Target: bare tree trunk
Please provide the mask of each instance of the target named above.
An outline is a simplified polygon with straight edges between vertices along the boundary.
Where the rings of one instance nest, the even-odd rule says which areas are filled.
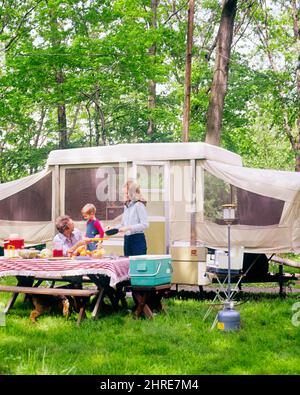
[[[43,106],[41,109],[40,119],[38,123],[38,128],[35,136],[34,143],[34,147],[38,149],[40,138],[42,131],[44,123],[44,121],[46,114],[46,110]]]
[[[106,140],[105,117],[100,105],[99,88],[100,87],[96,86],[95,96],[94,100],[95,108],[95,121],[96,141],[96,146],[100,146],[100,136],[101,138],[101,145],[106,145]],[[101,127],[100,125],[101,122]]]
[[[186,62],[185,73],[184,96],[184,102],[183,117],[182,140],[184,142],[189,142],[189,134],[190,112],[190,107],[191,85],[191,80],[192,60],[193,38],[193,32],[194,12],[195,0],[189,0],[188,19],[187,35],[186,54]]]
[[[100,145],[100,131],[99,118],[99,114],[98,109],[96,103],[95,106],[94,122],[95,126],[95,145],[98,146]]]
[[[234,23],[237,5],[237,0],[223,0],[223,5],[219,30],[218,37],[217,51],[212,85],[207,118],[206,137],[205,143],[216,145],[220,145],[221,130],[225,96],[227,92],[228,75],[232,41],[233,37]]]
[[[285,107],[285,95],[282,91],[278,93],[282,101],[283,117],[283,128],[290,142],[293,151],[295,155],[295,171],[300,171],[300,66],[298,61],[298,65],[296,73],[296,84],[298,100],[298,113],[299,115],[296,120],[296,134],[291,126],[292,122],[289,118],[288,110]],[[278,71],[276,65],[273,52],[269,42],[269,17],[266,4],[265,3],[264,18],[264,24],[262,29],[259,25],[257,27],[260,40],[265,50],[269,60],[271,68],[275,74]],[[284,3],[288,11],[293,17],[293,34],[294,42],[300,44],[299,27],[299,10],[297,4],[297,0],[291,0],[291,3]],[[299,62],[300,60],[300,53],[299,56]]]
[[[150,111],[147,133],[148,135],[152,135],[154,133],[155,129],[155,125],[151,112],[155,109],[156,105],[156,81],[152,80],[151,79],[148,83],[148,108]],[[152,14],[150,26],[154,29],[157,29],[157,10],[159,3],[160,0],[151,0],[151,12]],[[149,56],[155,57],[156,53],[156,43],[152,43],[154,44],[150,47],[148,52]]]
[[[97,84],[95,88],[95,93],[93,101],[94,101],[95,112],[94,115],[95,133],[95,142],[96,146],[99,146],[100,144],[100,136],[99,113],[98,109],[99,107],[99,88]]]
[[[74,133],[76,125],[78,120],[78,116],[81,108],[81,104],[77,104],[76,107],[74,117],[72,123],[72,125],[69,131],[69,139],[70,137],[73,133]]]
[[[293,22],[294,39],[299,41],[300,37],[299,20],[299,8],[297,4],[297,0],[292,0],[292,4]]]
[[[101,108],[100,106],[99,108],[100,117],[101,123],[101,133],[102,145],[106,145],[106,127],[104,113]]]
[[[286,117],[285,130],[290,140],[293,149],[295,153],[295,171],[300,172],[300,53],[298,53],[298,63],[296,73],[296,82],[298,105],[298,115],[296,121],[296,132],[297,134],[295,138],[292,136],[292,132],[290,127],[289,127],[287,114]],[[292,0],[293,29],[294,35],[294,40],[297,45],[298,50],[300,46],[299,13],[300,13],[296,0]]]
[[[93,134],[92,125],[91,116],[89,106],[87,103],[86,108],[88,115],[89,132],[89,145],[91,148],[92,144],[92,138]]]
[[[298,145],[296,147],[297,151],[296,152],[296,161],[295,170],[296,172],[300,172],[300,145],[298,142]]]
[[[150,80],[148,83],[148,94],[149,92],[148,101],[148,108],[151,112],[152,111],[155,109],[156,105],[156,83],[154,80]],[[151,113],[150,112],[148,123],[147,133],[149,136],[153,134],[155,130],[155,125],[153,117]]]
[[[57,84],[57,127],[59,142],[59,148],[62,149],[67,148],[68,144],[67,122],[66,111],[66,107],[64,97],[64,93],[63,84],[65,80],[63,70],[61,67],[55,69],[55,81]],[[47,7],[49,7],[50,26],[51,32],[51,36],[50,38],[53,50],[59,48],[61,44],[61,39],[59,33],[59,28],[56,11],[54,5],[47,2]]]
[[[68,144],[67,120],[66,115],[66,107],[64,103],[62,103],[57,105],[57,119],[58,123],[59,141],[59,148],[62,149],[67,148]],[[63,90],[62,85],[64,81],[64,78],[63,73],[61,70],[57,72],[56,77],[56,81],[59,86],[58,90],[59,90],[60,93],[62,97],[63,95]]]
[[[297,87],[298,107],[298,114],[296,123],[297,127],[297,143],[295,147],[296,157],[296,161],[295,170],[299,172],[300,170],[300,63],[299,65],[300,59],[300,53],[298,56],[299,61],[298,63],[296,77],[297,82]]]

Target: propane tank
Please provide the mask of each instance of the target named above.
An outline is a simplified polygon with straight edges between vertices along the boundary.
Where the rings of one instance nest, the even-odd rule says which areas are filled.
[[[240,314],[238,311],[234,310],[233,301],[226,301],[224,305],[224,309],[219,312],[218,315],[218,319],[217,328],[222,331],[230,331],[239,330],[240,328]]]

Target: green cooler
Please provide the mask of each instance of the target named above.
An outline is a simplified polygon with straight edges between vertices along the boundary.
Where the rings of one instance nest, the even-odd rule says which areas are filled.
[[[153,286],[171,283],[172,263],[171,255],[140,255],[138,256],[130,256],[130,271],[131,285],[138,286]]]

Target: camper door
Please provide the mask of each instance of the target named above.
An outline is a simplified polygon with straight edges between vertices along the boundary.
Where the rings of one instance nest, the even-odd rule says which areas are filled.
[[[136,179],[141,188],[141,192],[147,201],[147,209],[149,221],[149,228],[146,232],[147,242],[148,248],[147,252],[150,254],[160,254],[169,253],[169,245],[170,247],[169,237],[169,162],[151,161],[139,161],[137,162],[132,162],[131,170],[129,175],[132,179]]]

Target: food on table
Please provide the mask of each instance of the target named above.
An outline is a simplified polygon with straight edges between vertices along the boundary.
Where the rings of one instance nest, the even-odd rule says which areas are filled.
[[[42,250],[41,251],[39,255],[40,258],[48,258],[52,257],[52,251],[49,249],[46,248]]]
[[[74,252],[74,255],[81,255],[82,252],[86,252],[86,246],[82,245],[83,246],[79,246]]]
[[[72,255],[76,257],[77,256],[90,256],[91,254],[91,252],[87,250],[86,246],[85,245],[81,245],[83,246],[80,246],[74,251]]]
[[[97,245],[97,249],[93,251],[89,251],[85,245],[81,246],[80,246],[74,251],[72,255],[73,259],[77,257],[85,257],[90,258],[88,257],[97,258],[102,258],[104,255],[105,251],[103,247],[101,242],[100,241]]]
[[[92,251],[92,257],[95,258],[102,258],[104,256],[105,252],[104,247],[103,249],[102,245],[99,246],[98,244],[98,248],[96,250]]]
[[[20,249],[18,253],[21,258],[26,259],[32,259],[38,257],[38,256],[40,252],[39,250],[31,249]]]

